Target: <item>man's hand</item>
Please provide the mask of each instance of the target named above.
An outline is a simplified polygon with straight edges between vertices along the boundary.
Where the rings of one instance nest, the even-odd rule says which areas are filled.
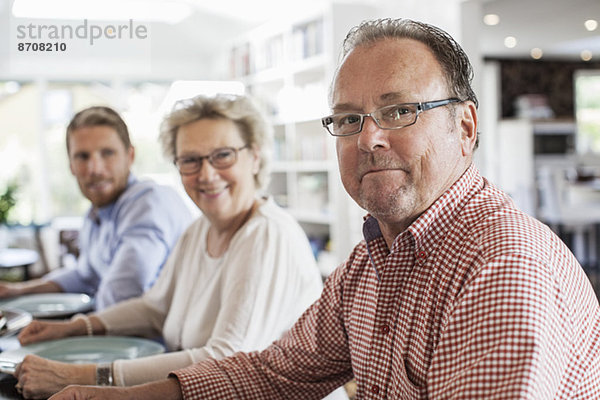
[[[128,394],[128,388],[89,386],[82,386],[72,385],[51,397],[49,400],[99,400],[103,399],[108,400],[123,400],[132,398],[130,394]],[[142,400],[145,397],[138,397]]]
[[[63,291],[61,287],[56,283],[52,281],[45,281],[41,279],[35,279],[27,281],[10,283],[12,282],[0,282],[0,298],[6,298],[20,296],[28,294],[41,293],[54,293]]]
[[[177,379],[173,378],[130,387],[109,387],[87,386],[70,386],[48,399],[49,400],[128,400],[132,399],[155,400],[182,400],[183,398]]]

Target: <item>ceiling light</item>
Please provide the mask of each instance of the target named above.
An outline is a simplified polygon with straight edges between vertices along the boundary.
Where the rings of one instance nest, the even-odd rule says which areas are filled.
[[[491,26],[498,25],[500,21],[500,17],[496,14],[487,14],[483,17],[483,21],[485,25]]]
[[[583,50],[580,54],[581,59],[586,62],[591,60],[592,58],[592,52],[589,50]]]
[[[597,29],[598,25],[598,23],[597,21],[593,19],[588,19],[590,20],[586,20],[584,23],[585,28],[589,31],[593,31]]]
[[[517,39],[513,36],[508,36],[504,39],[504,43],[505,47],[510,48],[514,48],[517,44]]]
[[[191,14],[192,10],[191,6],[185,3],[166,0],[105,0],[101,2],[96,0],[15,0],[12,9],[13,17],[22,18],[61,19],[70,20],[126,20],[166,22],[172,24],[179,22]]]
[[[530,52],[531,57],[537,60],[542,58],[543,54],[543,53],[542,49],[538,48],[532,48]]]

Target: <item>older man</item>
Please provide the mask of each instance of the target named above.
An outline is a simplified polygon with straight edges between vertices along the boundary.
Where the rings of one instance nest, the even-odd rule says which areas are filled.
[[[147,399],[318,399],[350,378],[357,379],[359,399],[551,399],[600,398],[600,312],[597,299],[581,267],[566,247],[547,227],[517,209],[509,197],[481,176],[471,161],[477,144],[477,101],[470,84],[472,67],[456,41],[435,27],[407,20],[381,20],[365,22],[349,33],[344,45],[344,57],[333,82],[331,104],[334,113],[322,122],[335,139],[343,185],[355,201],[370,212],[364,224],[364,239],[327,281],[321,298],[306,312],[286,336],[261,353],[239,354],[221,361],[205,361],[175,372],[170,378],[157,384],[118,391],[70,389],[52,399],[101,398],[121,399],[123,395]]]
[[[40,279],[14,284],[0,284],[0,297],[5,297],[35,293],[62,292],[83,292],[95,296],[96,309],[101,309],[126,299],[139,296],[151,286],[177,239],[193,218],[180,196],[172,189],[147,181],[140,181],[130,172],[134,159],[134,148],[131,144],[126,124],[115,111],[107,107],[90,107],[75,114],[68,127],[66,139],[70,169],[76,179],[83,195],[92,203],[79,236],[80,253],[76,268],[56,270]]]

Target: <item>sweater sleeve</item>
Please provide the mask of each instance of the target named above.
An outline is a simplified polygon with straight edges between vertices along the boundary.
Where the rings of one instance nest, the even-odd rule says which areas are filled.
[[[113,375],[115,386],[131,386],[157,380],[165,379],[171,370],[187,367],[193,363],[190,349],[180,351],[167,353],[130,360],[118,360],[113,363]],[[155,366],[149,369],[149,365]]]

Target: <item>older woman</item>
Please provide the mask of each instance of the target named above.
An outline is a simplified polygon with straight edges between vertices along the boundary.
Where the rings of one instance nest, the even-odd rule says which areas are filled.
[[[118,360],[109,365],[74,365],[51,361],[32,355],[26,357],[15,373],[18,380],[17,387],[25,397],[44,398],[71,383],[127,386],[164,378],[169,372],[208,357],[222,358],[236,352],[262,349],[281,335],[321,293],[321,279],[305,234],[297,223],[271,200],[259,196],[259,191],[266,185],[268,157],[271,140],[269,127],[247,97],[221,95],[214,97],[200,96],[178,103],[162,124],[161,139],[166,155],[175,161],[187,193],[202,212],[202,216],[189,227],[179,240],[155,285],[142,297],[129,300],[87,317],[79,316],[67,322],[33,322],[18,336],[22,344],[63,337],[90,334],[163,336],[169,353],[135,360]]]

